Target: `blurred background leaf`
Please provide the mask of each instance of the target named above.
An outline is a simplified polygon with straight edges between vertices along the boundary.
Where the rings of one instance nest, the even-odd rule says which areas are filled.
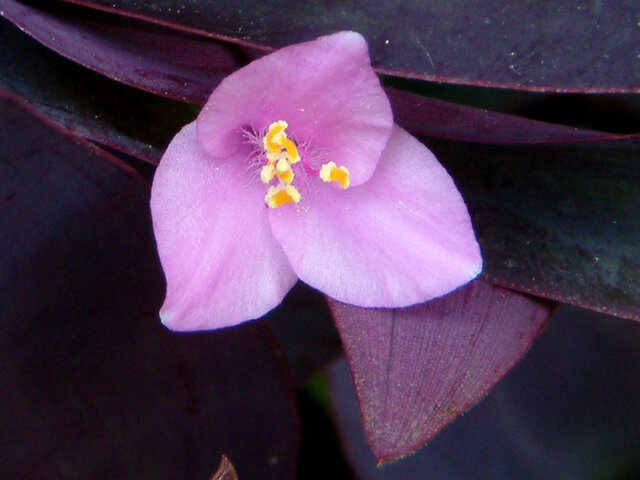
[[[638,161],[640,150],[637,139],[620,141],[520,146],[475,144],[458,142],[428,141],[429,145],[454,178],[471,211],[485,262],[484,277],[496,284],[631,319],[640,320],[640,251],[638,237],[640,230],[640,170]]]
[[[0,387],[0,478],[52,478],[185,479],[210,478],[223,452],[233,457],[241,478],[295,479],[299,430],[293,386],[272,336],[262,322],[252,322],[237,328],[211,333],[176,335],[160,325],[157,314],[165,288],[152,236],[146,182],[132,170],[104,152],[64,132],[15,98],[3,94],[0,98],[0,195],[0,286]]]
[[[347,28],[362,32],[370,43],[373,62],[383,76],[398,123],[424,139],[451,172],[471,210],[485,258],[485,280],[506,287],[635,319],[639,319],[638,179],[639,89],[640,6],[635,2],[541,2],[499,0],[379,2],[231,2],[103,0],[35,1],[0,0],[0,13],[48,47],[43,46],[0,18],[0,87],[12,92],[76,135],[101,144],[150,178],[153,163],[157,163],[171,136],[197,115],[198,107],[180,102],[202,103],[224,74],[271,49]],[[210,372],[209,358],[232,364],[246,337],[256,337],[249,345],[247,369],[263,360],[278,389],[289,382],[266,328],[250,327],[236,338],[231,333],[198,342],[162,331],[155,316],[163,288],[149,233],[132,233],[148,227],[146,187],[126,165],[93,150],[85,163],[104,165],[106,157],[116,173],[106,186],[96,182],[105,168],[94,166],[88,177],[66,161],[68,144],[83,143],[78,139],[42,144],[46,137],[29,140],[32,150],[17,152],[18,158],[64,153],[53,165],[1,163],[6,179],[5,207],[29,190],[40,201],[5,210],[0,239],[10,243],[0,275],[9,279],[0,296],[34,299],[47,312],[53,309],[66,321],[45,322],[43,313],[26,300],[11,303],[10,313],[31,327],[3,326],[3,339],[19,337],[27,353],[44,344],[45,353],[28,360],[8,360],[5,399],[20,416],[30,399],[59,400],[58,409],[70,401],[71,418],[53,408],[31,419],[44,431],[39,460],[28,459],[35,475],[81,471],[95,460],[91,441],[82,442],[77,457],[67,456],[72,440],[45,452],[50,432],[81,430],[79,439],[106,418],[87,420],[82,405],[101,405],[103,394],[114,397],[116,410],[132,397],[139,406],[155,393],[155,366],[175,368],[166,358],[179,351],[193,371]],[[320,294],[299,285],[282,307],[266,318],[292,363],[296,385],[304,385],[314,371],[336,355],[340,345]],[[338,451],[319,448],[310,437],[329,443],[323,403],[308,389],[298,391],[306,426],[303,459],[308,463],[311,451],[318,450],[315,460]],[[204,471],[209,478],[224,447],[202,456],[199,441],[213,439],[189,422],[179,451],[160,457],[175,466],[181,454],[198,456],[199,461],[174,475]],[[636,459],[623,439],[590,463],[605,478],[633,478]],[[291,451],[297,438],[292,396],[283,391],[287,457],[269,456],[267,471],[294,470]],[[131,325],[113,320],[144,308],[138,317],[148,322],[137,329],[150,343],[132,342],[122,330]],[[113,453],[130,437],[118,416],[103,438]],[[134,385],[122,381],[123,393],[103,389],[121,370],[144,385],[140,399]],[[110,271],[124,272],[111,262],[122,254],[129,269],[143,268],[120,285]],[[239,453],[264,468],[263,437],[249,435],[256,451]],[[118,364],[147,355],[154,360],[144,375]],[[26,371],[53,392],[46,395],[17,382]],[[525,430],[516,428],[504,447],[508,453],[531,438]],[[509,471],[494,454],[483,453],[487,472]],[[512,464],[541,465],[539,446]],[[455,479],[457,470],[432,464],[427,469]],[[160,382],[173,409],[183,400]],[[628,348],[613,342],[609,350],[614,361]],[[563,467],[566,453],[559,443],[554,468]],[[87,299],[93,285],[105,291],[104,297]],[[356,470],[370,467],[374,460],[365,454]],[[237,388],[252,396],[251,388],[263,388],[259,382]],[[464,450],[461,467],[478,459]],[[215,387],[198,377],[206,397]],[[581,470],[570,466],[566,478],[579,478]],[[2,437],[14,435],[15,424],[8,422]],[[223,414],[210,404],[209,422]],[[460,451],[448,446],[448,458],[460,459]],[[68,362],[60,365],[52,350],[65,354]],[[147,435],[151,420],[143,416],[142,436]],[[98,330],[92,322],[103,322],[113,330]],[[299,470],[302,476],[315,471],[309,464]],[[30,280],[16,293],[15,280]],[[590,438],[587,443],[600,446],[604,440]],[[91,319],[80,329],[75,319]],[[91,359],[87,368],[78,366],[85,357]],[[571,363],[580,376],[585,366]],[[15,392],[28,400],[10,400]],[[456,428],[457,421],[434,441]],[[582,393],[598,397],[596,388]],[[640,391],[623,394],[638,399]],[[64,385],[51,387],[54,377]],[[156,453],[143,457],[151,464]],[[7,130],[5,142],[15,142]]]
[[[634,480],[640,477],[640,453],[637,447],[640,443],[640,405],[637,400],[640,394],[640,325],[593,312],[563,306],[556,313],[523,361],[476,406],[447,427],[423,449],[399,462],[377,468],[366,443],[346,360],[335,363],[329,371],[333,410],[345,452],[358,480],[412,479],[417,480],[492,480],[506,478],[526,480]]]
[[[125,152],[145,160],[157,163],[169,141],[182,126],[195,118],[197,112],[190,106],[141,91],[106,78],[63,58],[27,36],[6,20],[0,17],[0,88],[10,92],[24,99],[48,117],[63,125],[77,135]]]
[[[4,16],[47,47],[72,60],[119,82],[145,89],[177,100],[194,103],[204,103],[220,80],[247,62],[247,58],[240,48],[228,43],[214,41],[152,24],[71,5],[43,2],[33,4],[10,0],[0,0],[0,8]]]
[[[133,0],[64,0],[129,16],[144,18],[248,45],[275,48],[342,30],[353,30],[362,33],[370,44],[373,64],[383,73],[450,83],[548,91],[601,92],[639,92],[640,67],[637,61],[640,42],[640,8],[635,0],[622,0],[615,2],[572,0],[561,2],[534,2],[526,0],[451,0],[445,3],[435,0],[391,0],[383,2],[362,2],[354,0],[297,2],[286,0],[258,3],[251,0],[235,0],[231,2],[186,2],[182,0],[164,0],[160,4]]]

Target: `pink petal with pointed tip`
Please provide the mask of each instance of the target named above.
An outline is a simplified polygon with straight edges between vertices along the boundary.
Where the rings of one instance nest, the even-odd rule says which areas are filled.
[[[482,261],[467,209],[451,178],[427,148],[401,128],[396,127],[370,181],[358,187],[342,190],[331,185],[316,183],[306,190],[299,205],[286,205],[269,212],[272,231],[283,247],[292,267],[300,279],[335,299],[353,305],[373,307],[401,307],[423,302],[450,292],[475,277],[481,271]]]
[[[298,143],[309,145],[314,154],[348,167],[351,173],[351,185],[361,184],[370,177],[389,137],[393,123],[389,101],[370,64],[367,45],[363,37],[355,32],[340,32],[317,40],[287,47],[257,60],[227,77],[212,94],[197,120],[198,136],[206,153],[216,157],[226,156],[235,152],[242,143],[242,128],[251,128],[258,132],[265,129],[274,121],[285,120],[289,123],[288,135]]]
[[[183,128],[170,144],[156,172],[152,188],[151,207],[155,236],[167,283],[167,294],[161,313],[162,320],[170,328],[176,330],[198,330],[218,328],[237,324],[263,315],[276,306],[297,280],[278,244],[270,233],[264,202],[265,188],[260,182],[251,183],[245,166],[239,167],[231,160],[218,161],[209,157],[200,147],[196,135],[195,122]]]

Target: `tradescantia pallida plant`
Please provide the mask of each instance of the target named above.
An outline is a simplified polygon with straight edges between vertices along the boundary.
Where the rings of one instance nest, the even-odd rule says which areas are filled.
[[[558,301],[632,320],[640,318],[637,139],[633,108],[640,79],[632,66],[637,27],[623,22],[636,5],[533,5],[529,2],[455,2],[445,7],[434,2],[380,3],[373,12],[346,1],[337,10],[325,2],[255,5],[251,2],[162,2],[151,5],[133,1],[31,2],[0,0],[3,158],[0,164],[2,280],[5,426],[1,470],[11,477],[47,475],[173,478],[210,478],[223,454],[231,459],[240,478],[295,478],[300,428],[290,371],[299,385],[339,352],[338,334],[348,361],[371,458],[353,455],[352,432],[344,429],[347,404],[332,404],[355,473],[373,479],[365,465],[397,459],[415,451],[481,398],[521,359],[547,323]],[[454,100],[469,91],[477,102],[512,110],[542,97],[563,100],[551,92],[624,93],[626,97],[597,97],[624,104],[630,120],[622,127],[550,123],[431,98],[428,92]],[[590,48],[577,36],[567,39],[567,30],[588,35]],[[332,380],[331,396],[341,398],[340,383]],[[456,84],[496,88],[466,90]]]

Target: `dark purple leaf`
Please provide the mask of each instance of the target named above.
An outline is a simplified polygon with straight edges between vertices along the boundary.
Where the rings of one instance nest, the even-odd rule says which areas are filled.
[[[224,66],[225,73],[240,65],[237,58],[218,44],[205,39],[197,39],[171,30],[70,5],[58,6],[63,13],[27,6],[15,0],[0,0],[5,16],[46,44],[70,57],[117,79],[162,95],[203,103],[220,77],[221,70],[211,69],[206,59],[210,56],[214,66]],[[389,88],[389,92],[398,123],[415,134],[441,138],[494,143],[531,143],[567,141],[616,137],[609,134],[559,126],[445,102]],[[87,94],[79,89],[69,101],[77,109],[81,105],[79,118],[61,120],[84,135],[110,145],[114,144],[112,137],[122,136],[122,119],[112,125],[104,125],[103,116],[111,114],[114,106],[97,104],[102,113],[98,121],[84,106]],[[123,130],[139,135],[132,140],[145,145],[115,146],[137,156],[149,157],[150,147],[154,159],[158,158],[166,143],[164,136],[150,142],[147,130],[154,130],[148,123],[127,115],[117,115],[136,120],[131,122],[138,132],[126,124]],[[105,91],[104,80],[89,75],[62,62],[63,70],[56,72],[59,78],[70,68],[74,78],[86,78],[85,83],[96,81],[97,90]],[[48,85],[41,91],[23,91],[28,85],[19,85],[20,93],[29,97],[41,97],[50,92],[52,86]],[[126,98],[122,105],[154,104],[145,97],[134,99]],[[163,123],[168,116],[156,111],[162,104],[148,114]],[[22,61],[12,58],[6,75],[19,68]],[[70,109],[49,109],[48,114],[60,117],[62,112],[68,115]],[[38,53],[43,53],[46,59],[52,55],[36,48],[29,59],[35,59]],[[40,68],[33,69],[36,77],[49,73]],[[50,99],[40,105],[45,109],[54,102]],[[12,52],[6,52],[5,56],[24,48],[9,47]],[[96,123],[102,121],[101,130],[96,132]],[[128,93],[124,88],[119,94]],[[190,52],[184,56],[178,52]],[[59,81],[65,89],[65,81]]]
[[[299,432],[292,387],[270,334],[261,321],[210,334],[179,335],[165,330],[156,314],[163,297],[164,284],[153,242],[148,207],[148,186],[136,174],[96,148],[62,131],[10,97],[0,98],[0,203],[0,304],[3,310],[0,325],[0,468],[2,478],[209,479],[223,453],[232,457],[241,478],[294,479]]]
[[[299,281],[279,307],[263,317],[281,346],[284,352],[296,383],[300,385],[307,381],[312,374],[342,353],[342,347],[338,333],[335,327],[324,296],[319,292],[303,284]]]
[[[140,157],[157,160],[174,132],[196,114],[172,103],[117,85],[61,59],[19,34],[5,22],[0,22],[2,39],[0,83],[26,98],[48,115],[84,136],[116,147]],[[524,224],[517,209],[524,194],[536,196],[521,169],[515,182],[526,181],[523,192],[518,185],[513,191],[515,206],[498,205],[497,210],[515,209],[516,216],[489,213],[490,230],[500,232],[488,241],[513,245],[505,259],[501,245],[494,247],[481,236],[489,254],[488,270],[491,280],[501,284],[570,302],[599,309],[611,308],[618,315],[637,317],[638,294],[635,281],[624,284],[629,277],[628,261],[632,266],[638,263],[627,255],[620,259],[615,235],[622,227],[616,226],[613,232],[600,231],[599,226],[608,213],[618,208],[633,210],[611,198],[589,200],[602,203],[601,216],[594,222],[588,214],[590,203],[577,202],[578,207],[588,206],[575,226],[565,212],[559,225],[551,224],[552,228],[567,229],[576,248],[569,246],[569,256],[556,261],[564,252],[558,251],[541,259],[533,248],[533,257],[527,243],[527,232],[539,231],[539,222],[545,223],[543,232],[549,233],[550,224],[559,214],[534,219]],[[568,128],[442,102],[390,89],[399,122],[414,132],[449,139],[473,140],[478,142],[519,143],[555,142],[615,138],[627,142],[622,137]],[[487,179],[476,198],[469,192],[467,200],[494,203],[498,197],[486,189],[499,175],[494,175],[495,163],[474,163],[474,169],[467,168],[467,160],[476,160],[474,147],[448,143],[443,146],[443,159],[458,164],[455,178],[464,189],[467,176],[471,182],[478,182],[480,177]],[[578,192],[559,190],[564,202],[590,195],[589,176],[585,173],[573,186]],[[511,147],[519,152],[514,158],[527,158],[548,164],[546,147],[524,147]],[[615,265],[621,265],[622,277],[616,278],[607,267],[593,269],[593,258],[601,258],[604,250],[605,256],[611,254]],[[595,230],[610,239],[597,238],[597,249],[584,242],[586,230]],[[601,155],[599,146],[592,149],[578,148],[584,160]],[[626,246],[635,240],[627,234],[631,230],[623,225],[623,241]],[[548,171],[544,179],[553,187],[555,171]],[[545,198],[533,198],[527,202],[535,209]],[[521,266],[517,276],[512,276],[514,261]],[[620,180],[635,189],[633,177]],[[526,231],[524,235],[511,236],[514,229]],[[544,208],[557,209],[557,204],[546,202]],[[502,169],[500,175],[510,175],[510,169]],[[504,272],[495,272],[502,265],[508,265]],[[560,290],[554,289],[557,283],[564,284]],[[478,219],[481,230],[484,216]],[[459,157],[467,157],[462,164]]]
[[[527,119],[522,117],[480,109],[426,97],[393,88],[387,88],[394,112],[396,122],[414,134],[428,137],[471,142],[507,144],[528,144],[623,138],[625,136],[570,127]]]
[[[47,116],[65,126],[76,134],[144,159],[157,162],[169,141],[181,127],[195,117],[196,111],[189,106],[158,97],[118,83],[79,66],[46,49],[20,31],[5,19],[0,18],[0,88],[11,92],[23,98]]]
[[[230,44],[217,42],[153,25],[72,6],[57,5],[55,9],[41,7],[37,8],[15,0],[0,0],[0,10],[5,17],[48,47],[69,58],[117,81],[144,89],[179,100],[195,103],[204,103],[219,81],[245,62],[239,51],[234,50]]]
[[[544,325],[550,313],[550,305],[481,281],[476,281],[447,296],[422,305],[403,309],[365,309],[329,301],[351,368],[370,448],[379,462],[385,462],[410,453],[424,444],[442,428],[475,403],[522,357]]]
[[[499,479],[542,480],[573,479],[588,480],[615,479],[637,479],[640,472],[640,401],[640,325],[582,310],[561,307],[523,360],[476,406],[446,428],[419,452],[403,461],[377,468],[366,443],[351,380],[346,362],[338,362],[329,371],[333,410],[346,455],[358,480],[494,480]]]
[[[433,150],[455,179],[471,211],[485,261],[485,278],[496,284],[631,319],[640,320],[640,195],[639,145],[637,140],[562,145],[504,146],[449,142],[428,142]]]
[[[70,2],[171,25],[244,44],[272,48],[311,39],[320,35],[347,29],[361,32],[369,41],[374,65],[382,72],[399,76],[470,85],[493,86],[544,91],[611,92],[638,92],[640,81],[636,47],[640,42],[640,30],[637,25],[640,7],[635,0],[623,0],[607,3],[586,3],[580,0],[553,3],[509,0],[398,0],[382,2],[363,2],[354,0],[297,2],[291,0],[263,3],[246,0],[230,2],[186,2],[182,0],[165,0],[160,4],[135,0],[64,0]]]

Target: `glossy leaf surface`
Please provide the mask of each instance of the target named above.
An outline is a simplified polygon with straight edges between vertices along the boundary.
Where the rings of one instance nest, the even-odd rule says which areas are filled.
[[[3,15],[44,44],[65,56],[121,82],[175,99],[203,103],[222,77],[242,65],[242,54],[230,45],[182,34],[178,31],[70,5],[60,6],[55,10],[34,7],[15,0],[0,0]],[[606,134],[534,121],[433,99],[388,87],[397,122],[414,134],[442,138],[494,143],[536,143],[601,138]]]
[[[480,281],[476,281],[447,296],[419,306],[396,310],[360,308],[329,301],[349,360],[370,447],[379,462],[387,461],[410,453],[420,447],[446,425],[476,402],[521,358],[544,325],[550,313],[549,305]]]
[[[189,106],[148,94],[105,78],[57,55],[20,31],[5,19],[0,18],[0,87],[23,98],[47,116],[79,135],[146,160],[158,160],[173,135],[184,125],[195,117],[195,111]]]
[[[155,252],[148,209],[148,184],[112,157],[50,124],[12,97],[0,97],[0,203],[0,304],[3,310],[0,325],[0,425],[0,470],[3,478],[76,478],[161,479],[210,478],[223,452],[232,457],[241,478],[294,479],[298,439],[296,409],[291,383],[265,324],[254,322],[237,329],[194,335],[176,335],[161,326],[157,313],[163,295],[164,283]]]
[[[239,65],[241,53],[223,49],[220,44],[186,36],[172,30],[72,6],[62,9],[63,13],[29,6],[15,0],[0,0],[5,16],[35,37],[66,55],[120,81],[127,81],[139,88],[180,100],[187,98],[200,103],[204,102],[220,77],[218,67],[228,70]],[[488,143],[530,143],[572,141],[587,139],[615,138],[620,136],[551,124],[433,99],[392,88],[387,88],[398,123],[415,134],[441,138]],[[191,52],[186,58],[166,53],[166,43],[171,43],[177,51]],[[145,70],[128,70],[122,67],[134,62],[134,58],[139,62],[144,62]],[[42,53],[49,64],[51,56],[27,44],[17,44],[23,51],[26,45],[33,49],[32,56]],[[16,52],[15,45],[8,44],[7,48]],[[166,80],[174,82],[171,88],[167,88]],[[138,43],[143,43],[144,51],[140,53]],[[19,63],[17,58],[12,58],[10,64]],[[88,76],[86,82],[100,78]],[[213,57],[208,65],[206,56]],[[82,70],[76,69],[74,77]]]
[[[640,229],[640,172],[638,165],[640,149],[636,140],[529,146],[496,146],[450,142],[429,142],[430,146],[455,179],[470,209],[485,261],[484,269],[485,277],[496,284],[631,319],[640,319],[640,250],[638,240]]]
[[[120,82],[139,87],[179,100],[195,103],[203,103],[220,80],[244,63],[243,55],[230,44],[196,37],[150,24],[67,5],[57,5],[55,9],[34,6],[15,0],[0,0],[0,9],[5,17],[48,47],[64,56]]]
[[[395,0],[383,2],[323,1],[298,2],[286,0],[257,4],[250,0],[238,0],[231,2],[187,2],[180,0],[165,0],[159,4],[134,0],[65,0],[71,2],[142,18],[248,44],[274,48],[310,39],[340,30],[354,30],[363,34],[370,42],[373,64],[381,71],[397,75],[445,82],[536,90],[559,91],[618,91],[637,92],[640,76],[637,60],[640,31],[636,25],[640,7],[634,0],[604,3],[573,0],[562,2],[532,2],[524,0],[452,0],[444,3],[436,0]]]
[[[427,137],[470,142],[504,144],[525,144],[571,142],[583,140],[614,139],[623,136],[582,129],[528,119],[521,117],[453,103],[423,96],[390,87],[386,89],[393,107],[395,121],[413,134]]]
[[[640,405],[637,400],[640,389],[640,325],[600,314],[572,308],[559,308],[524,359],[477,405],[446,428],[421,450],[400,462],[377,468],[366,443],[346,360],[337,364],[329,371],[334,415],[348,459],[358,480],[469,480],[517,479],[522,480],[555,480],[559,478],[572,480],[635,479],[640,471],[640,453],[637,447],[640,442]]]
[[[608,190],[601,195],[584,186],[590,182],[589,169],[581,173],[579,182],[570,172],[573,167],[582,170],[581,162],[606,162],[608,158],[632,158],[636,153],[629,147],[636,136],[624,137],[564,127],[453,104],[389,89],[398,122],[415,133],[443,139],[515,145],[507,148],[484,146],[476,151],[475,146],[453,143],[432,144],[443,161],[449,164],[469,203],[486,202],[477,218],[483,248],[488,256],[488,278],[499,284],[632,318],[637,316],[638,293],[633,273],[636,263],[631,232],[636,228],[634,217],[625,224],[603,229],[598,227],[614,216],[626,216],[636,208],[633,197],[630,204],[616,201],[624,189],[637,188],[632,159],[628,164],[630,176],[616,168],[608,174]],[[27,98],[48,115],[82,135],[149,160],[157,160],[172,134],[196,112],[116,84],[63,60],[37,45],[5,22],[1,22],[3,39],[1,81],[10,89]],[[529,148],[533,143],[590,140],[617,139],[604,149],[612,152],[603,154],[603,144],[542,146]],[[139,87],[154,89],[153,77],[172,65],[162,65],[162,55],[152,54],[159,66],[146,84],[138,76]],[[123,21],[124,28],[113,38],[116,43],[125,43],[131,24]],[[566,158],[579,162],[562,174]],[[557,181],[570,183],[570,188],[555,190]],[[514,164],[502,170],[501,162],[513,158]],[[594,264],[594,258],[607,258],[607,264]],[[488,162],[477,162],[483,155],[492,157]],[[538,195],[537,191],[551,192],[556,196]],[[187,86],[185,95],[198,94]],[[595,182],[605,182],[596,171]],[[555,230],[568,232],[566,236],[558,236]],[[625,246],[622,255],[618,248],[619,241]],[[496,185],[499,176],[506,188]],[[527,205],[528,211],[520,210],[520,205]],[[561,205],[575,202],[576,207]],[[529,167],[536,172],[529,177]],[[565,242],[568,238],[576,248]]]

